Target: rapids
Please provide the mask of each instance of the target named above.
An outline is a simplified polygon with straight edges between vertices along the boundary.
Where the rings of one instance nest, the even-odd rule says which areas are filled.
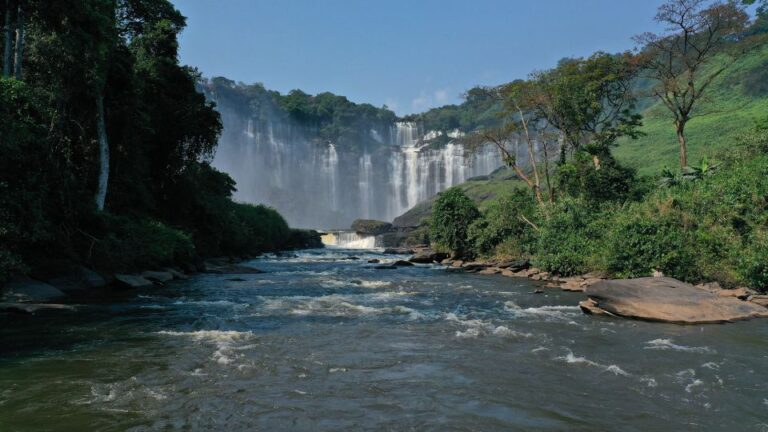
[[[764,320],[727,325],[679,326],[585,316],[575,307],[581,295],[552,290],[536,296],[534,282],[524,279],[451,273],[436,264],[376,271],[367,259],[394,260],[402,257],[361,250],[328,249],[304,251],[285,257],[266,256],[248,263],[267,272],[253,275],[201,275],[160,288],[131,292],[78,305],[78,312],[23,316],[0,315],[0,431],[70,430],[82,431],[227,430],[231,431],[446,430],[511,430],[768,431],[768,326]]]

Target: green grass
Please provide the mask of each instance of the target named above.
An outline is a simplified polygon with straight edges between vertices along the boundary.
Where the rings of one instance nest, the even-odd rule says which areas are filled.
[[[700,114],[691,120],[686,129],[689,157],[689,164],[695,165],[702,157],[712,159],[734,142],[737,136],[752,128],[755,122],[768,116],[768,93],[763,86],[753,84],[768,80],[768,44],[763,44],[757,48],[742,57],[713,82],[699,110]],[[656,175],[665,167],[674,168],[678,166],[679,151],[671,114],[660,102],[656,102],[643,112],[644,120],[643,132],[647,135],[636,140],[622,139],[614,150],[615,156],[623,163],[637,169],[640,175]]]

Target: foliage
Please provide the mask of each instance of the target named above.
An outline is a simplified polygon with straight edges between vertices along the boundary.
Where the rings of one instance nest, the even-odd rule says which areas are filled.
[[[581,200],[573,199],[565,199],[552,206],[550,218],[545,219],[539,230],[533,263],[540,268],[553,273],[566,276],[583,273],[590,271],[604,233],[604,216],[589,204]]]
[[[589,146],[584,150],[576,152],[572,160],[559,167],[557,174],[557,184],[561,193],[574,197],[579,197],[590,203],[598,204],[610,201],[620,201],[629,199],[636,190],[637,181],[634,170],[620,165],[605,147],[597,146]]]
[[[471,251],[468,234],[470,225],[480,217],[480,212],[472,201],[459,188],[451,188],[441,193],[434,204],[430,227],[430,237],[434,243],[450,250],[457,256],[463,256]]]
[[[0,78],[0,279],[58,260],[88,264],[113,271],[165,265],[213,254],[255,253],[286,246],[291,233],[280,216],[270,209],[232,203],[233,180],[206,164],[212,156],[222,127],[218,113],[198,90],[199,72],[178,63],[178,37],[186,21],[168,0],[63,0],[54,2],[27,1],[26,35],[22,77]],[[105,213],[98,212],[93,203],[99,164],[97,137],[97,100],[103,99],[110,154],[110,172]]]
[[[388,133],[390,125],[396,120],[395,114],[386,107],[377,108],[369,104],[359,104],[349,101],[346,97],[327,92],[311,95],[297,89],[283,95],[277,92],[266,90],[262,84],[249,85],[239,84],[221,77],[217,77],[210,80],[201,81],[201,85],[204,90],[213,94],[218,98],[228,98],[233,105],[239,106],[245,111],[250,111],[254,120],[258,122],[264,122],[271,117],[293,122],[298,126],[311,130],[318,134],[324,142],[336,144],[341,148],[353,150],[368,147],[375,147],[382,144],[369,132],[373,130]]]
[[[516,244],[515,251],[522,256],[530,254],[536,241],[536,233],[531,223],[536,223],[539,217],[538,210],[529,190],[517,188],[510,193],[491,203],[483,213],[483,217],[475,221],[469,228],[469,239],[475,255],[488,255],[493,253],[498,245],[509,239]],[[505,245],[507,251],[512,250],[512,244]]]

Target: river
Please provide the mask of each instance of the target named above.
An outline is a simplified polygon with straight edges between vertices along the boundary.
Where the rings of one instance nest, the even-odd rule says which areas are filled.
[[[0,317],[0,431],[153,431],[157,430],[298,431],[381,430],[403,431],[594,430],[662,431],[768,431],[768,322],[758,320],[727,325],[683,326],[586,316],[576,306],[582,295],[551,289],[534,295],[535,283],[524,279],[451,273],[436,264],[377,271],[367,259],[397,259],[371,251],[329,249],[302,251],[291,257],[268,256],[246,263],[267,272],[253,275],[198,275],[189,280],[79,305],[76,313]]]

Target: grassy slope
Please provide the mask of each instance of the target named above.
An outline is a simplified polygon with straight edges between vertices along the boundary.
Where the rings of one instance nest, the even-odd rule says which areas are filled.
[[[705,101],[700,110],[701,115],[691,120],[687,128],[687,133],[689,152],[689,164],[696,165],[702,157],[712,158],[733,142],[735,137],[754,126],[756,120],[768,117],[768,94],[749,94],[750,90],[745,87],[745,79],[758,73],[768,81],[768,43],[749,53],[740,59],[716,80],[710,88]],[[644,125],[642,129],[647,135],[637,140],[622,139],[614,152],[621,162],[637,168],[640,175],[656,175],[666,166],[673,169],[678,166],[678,147],[670,112],[659,102],[654,104],[644,111]]]

